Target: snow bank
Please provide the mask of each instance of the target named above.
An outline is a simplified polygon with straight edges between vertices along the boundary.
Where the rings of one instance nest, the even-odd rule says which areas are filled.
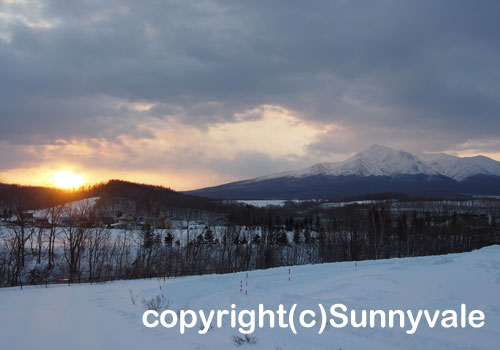
[[[459,349],[497,349],[500,338],[500,246],[493,246],[469,253],[438,256],[358,262],[356,270],[353,262],[291,267],[290,282],[287,267],[250,272],[247,281],[245,273],[189,277],[166,280],[147,280],[125,281],[96,285],[51,286],[47,289],[39,287],[0,289],[0,337],[4,349],[153,349],[165,348],[176,349],[237,349],[230,337],[239,333],[227,324],[221,329],[213,328],[205,335],[198,334],[198,327],[180,335],[176,329],[144,328],[141,318],[145,309],[140,303],[141,298],[152,298],[163,291],[173,310],[190,309],[196,310],[227,309],[234,303],[238,308],[256,309],[261,302],[268,308],[277,308],[280,303],[288,307],[296,302],[299,308],[314,308],[319,304],[343,303],[351,309],[427,309],[431,310],[458,309],[463,302],[470,309],[480,309],[486,314],[486,322],[484,328],[446,329],[421,326],[415,335],[407,335],[402,328],[380,329],[329,328],[321,335],[317,335],[317,329],[298,329],[299,335],[293,335],[289,329],[257,329],[254,335],[259,339],[255,345],[241,345],[245,349]],[[240,292],[240,282],[248,283],[248,295]],[[131,295],[136,296],[134,306],[131,301]]]

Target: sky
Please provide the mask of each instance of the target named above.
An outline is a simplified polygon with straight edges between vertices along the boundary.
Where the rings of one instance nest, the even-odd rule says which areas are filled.
[[[500,160],[500,11],[499,1],[425,0],[301,1],[297,0],[207,1],[43,0],[0,0],[0,177],[4,182],[40,185],[50,184],[55,171],[70,171],[82,175],[88,183],[104,181],[112,178],[164,185],[179,190],[193,189],[312,165],[319,162],[342,160],[376,143],[413,152],[443,152],[464,156],[481,154]]]

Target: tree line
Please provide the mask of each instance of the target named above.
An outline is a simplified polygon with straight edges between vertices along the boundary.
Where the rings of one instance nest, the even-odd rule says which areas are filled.
[[[487,208],[455,208],[430,201],[416,207],[396,207],[389,201],[325,209],[304,204],[290,205],[279,208],[258,208],[242,205],[230,206],[226,213],[227,221],[223,226],[199,224],[200,217],[206,218],[210,210],[179,209],[186,219],[187,226],[180,228],[157,228],[147,223],[140,229],[113,229],[89,224],[89,218],[98,216],[102,206],[91,206],[84,203],[77,208],[60,204],[50,206],[46,211],[51,223],[57,222],[57,218],[63,215],[68,218],[65,225],[36,226],[25,219],[26,208],[21,201],[12,201],[9,209],[16,218],[15,223],[0,227],[0,284],[4,286],[66,280],[74,282],[103,281],[115,279],[218,273],[268,268],[280,266],[441,254],[468,251],[490,245],[500,243],[499,214],[496,202]]]

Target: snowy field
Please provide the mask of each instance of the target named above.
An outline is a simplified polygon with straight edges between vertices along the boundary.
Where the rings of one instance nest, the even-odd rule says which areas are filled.
[[[451,207],[455,209],[459,209],[461,208],[469,210],[475,208],[493,208],[498,207],[498,202],[493,201],[500,198],[499,196],[482,196],[479,200],[479,195],[478,198],[471,200],[445,200],[423,201],[399,201],[394,199],[384,200],[357,200],[353,201],[325,202],[318,205],[322,208],[338,208],[353,205],[374,205],[372,204],[391,202],[391,210],[418,210],[441,211],[445,208]],[[296,199],[294,200],[243,200],[227,201],[230,202],[235,202],[262,208],[269,207],[283,207],[286,202],[292,202],[297,204],[302,203],[311,203],[320,202],[320,199],[310,200],[300,200]]]
[[[98,285],[60,285],[56,286],[0,289],[0,338],[3,349],[237,349],[343,349],[498,349],[500,342],[500,246],[493,246],[469,253],[440,256],[358,262],[357,271],[353,262],[292,267],[289,282],[288,267],[250,272],[248,278],[248,296],[240,292],[240,281],[247,282],[245,273],[199,276],[171,279],[166,281],[148,280],[123,281]],[[431,310],[460,309],[460,304],[465,303],[469,309],[479,309],[485,313],[486,321],[483,328],[432,329],[422,324],[414,335],[407,335],[404,329],[358,328],[347,327],[342,329],[327,328],[321,336],[317,334],[317,327],[308,330],[298,327],[298,335],[293,335],[289,329],[257,328],[254,334],[257,344],[236,346],[230,338],[239,333],[226,322],[222,328],[213,328],[205,335],[198,334],[199,325],[180,336],[177,328],[167,329],[160,327],[148,329],[142,325],[142,314],[145,309],[138,300],[154,297],[160,293],[160,284],[172,310],[189,309],[197,310],[228,309],[233,302],[238,308],[255,309],[260,302],[270,309],[276,309],[281,302],[287,309],[296,302],[298,309],[310,308],[316,310],[319,302],[325,305],[341,303],[352,309],[427,309]],[[135,306],[131,300],[131,294],[137,296]]]
[[[307,200],[303,200],[295,199],[293,200],[235,200],[235,202],[262,208],[269,207],[282,207],[288,202],[292,202],[296,204],[305,203],[312,203],[319,202],[319,199]],[[342,207],[350,205],[359,204],[373,204],[379,202],[383,202],[376,200],[362,200],[358,201],[336,202],[328,202],[319,205],[324,208],[337,207]]]
[[[240,200],[228,201],[231,202],[235,202],[239,203],[263,208],[268,207],[283,207],[287,201],[288,202],[299,203],[304,202],[315,201],[313,200],[302,200],[295,199],[291,200]]]

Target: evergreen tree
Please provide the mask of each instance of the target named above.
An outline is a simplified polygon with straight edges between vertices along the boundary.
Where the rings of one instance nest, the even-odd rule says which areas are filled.
[[[288,239],[286,232],[287,231],[281,230],[277,238],[277,243],[281,245],[288,245],[289,242]]]
[[[248,242],[247,237],[244,235],[243,235],[240,241],[240,244],[247,244]]]
[[[302,243],[302,238],[300,232],[300,231],[297,227],[294,231],[293,240],[294,243],[298,245]]]
[[[204,236],[204,240],[207,242],[213,242],[214,240],[214,236],[213,232],[210,228],[206,227],[205,229]]]
[[[174,238],[171,232],[168,232],[164,239],[165,245],[165,246],[170,247],[172,246],[173,240]]]
[[[305,230],[304,231],[304,242],[305,244],[309,244],[311,241],[311,234],[309,230],[307,229]]]
[[[261,238],[259,234],[256,234],[253,238],[253,244],[257,244],[257,245],[261,243]]]
[[[145,224],[142,231],[143,239],[143,247],[147,249],[151,248],[152,247],[154,242],[153,235],[151,228],[149,224]]]

